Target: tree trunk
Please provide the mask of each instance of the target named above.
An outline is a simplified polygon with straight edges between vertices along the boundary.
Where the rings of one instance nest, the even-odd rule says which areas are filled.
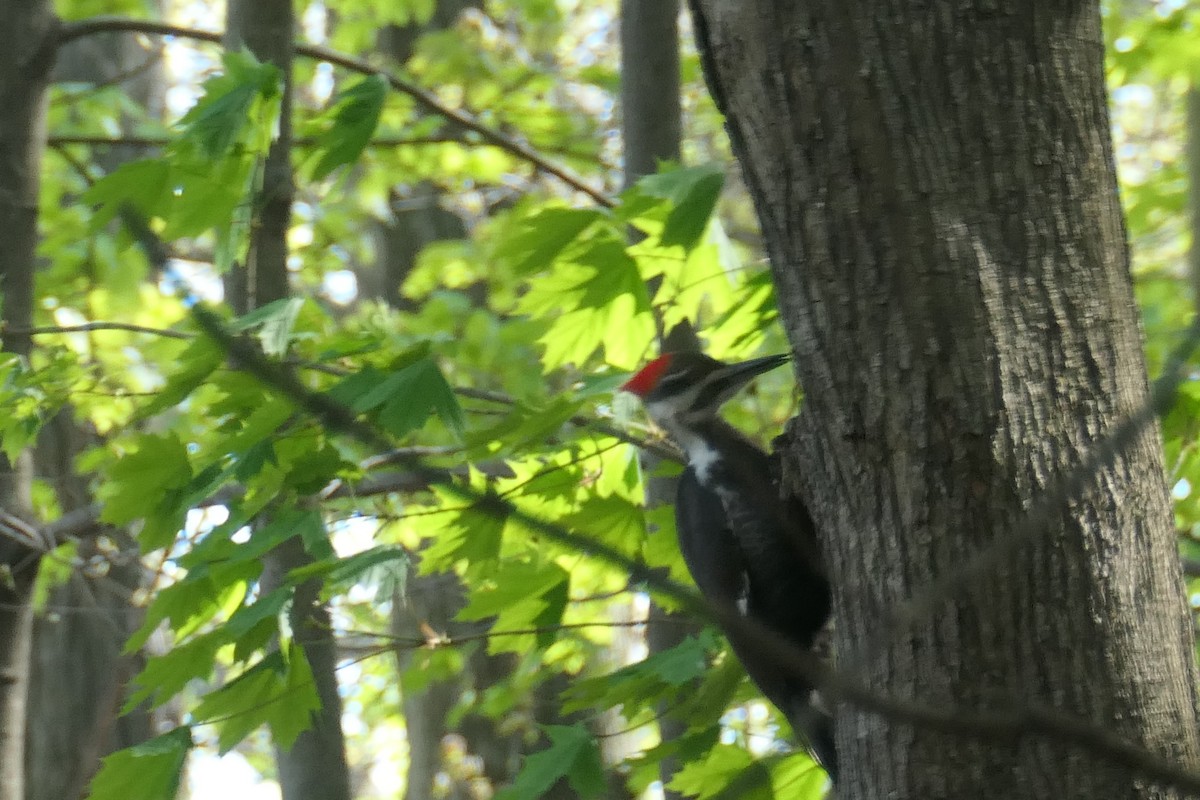
[[[621,80],[621,112],[624,161],[624,183],[627,188],[640,177],[655,173],[659,161],[680,159],[681,104],[678,18],[680,13],[679,0],[623,0],[620,10]]]
[[[105,529],[103,545],[93,535],[80,542],[79,558],[104,562],[101,573],[81,569],[65,584],[49,591],[45,611],[34,620],[31,672],[28,699],[25,800],[54,800],[81,797],[104,755],[149,739],[155,730],[146,707],[121,716],[130,680],[141,668],[142,654],[122,654],[123,644],[143,620],[141,607],[131,602],[132,593],[142,584],[144,573],[136,542],[127,530]],[[132,99],[154,117],[161,116],[164,89],[160,50],[142,45],[132,33],[114,33],[76,40],[58,50],[52,80],[103,83],[131,76],[125,85]],[[39,434],[35,455],[36,475],[53,488],[61,512],[68,513],[93,504],[92,476],[78,472],[74,461],[80,453],[101,443],[90,425],[77,422],[69,405],[48,421]],[[94,158],[107,173],[139,154],[139,147],[108,147]]]
[[[0,249],[0,320],[8,328],[29,328],[32,319],[40,164],[45,137],[45,108],[49,75],[54,56],[54,19],[50,3],[45,0],[13,0],[0,5],[0,28],[9,40],[0,51],[0,230],[5,231],[5,244]],[[8,530],[0,539],[0,565],[6,577],[0,581],[0,800],[24,800],[24,742],[32,621],[30,594],[39,558],[38,550],[10,537]],[[25,451],[12,462],[0,456],[0,509],[17,520],[32,522],[32,457]],[[29,335],[3,333],[3,350],[27,359],[31,347]]]
[[[295,23],[291,0],[232,0],[228,7],[226,45],[231,48],[248,47],[258,58],[279,67],[285,78],[277,139],[273,143],[264,166],[262,192],[257,199],[254,231],[245,267],[235,268],[226,281],[227,302],[238,311],[247,311],[287,297],[290,293],[287,264],[288,248],[287,238],[294,188],[291,160],[291,119],[293,42]],[[284,800],[346,800],[352,795],[341,718],[342,707],[336,676],[337,655],[329,608],[320,596],[321,582],[314,578],[295,588],[289,620],[297,644],[301,646],[311,669],[322,708],[312,716],[312,728],[300,734],[289,750],[275,748],[278,777]],[[282,585],[289,571],[312,562],[300,539],[293,537],[266,555],[261,582],[264,594]]]
[[[482,641],[465,662],[463,671],[445,680],[431,682],[418,691],[405,684],[407,672],[416,654],[406,645],[396,647],[409,758],[405,800],[422,800],[444,791],[449,798],[470,796],[474,788],[447,754],[453,749],[446,745],[459,742],[467,754],[480,759],[483,777],[494,791],[510,783],[518,771],[522,754],[539,749],[520,728],[514,729],[509,720],[496,719],[472,707],[453,725],[449,716],[466,693],[482,697],[487,688],[513,679],[520,662],[512,654],[489,654]],[[422,251],[432,243],[466,238],[469,228],[456,211],[444,205],[445,190],[429,181],[411,185],[397,185],[390,191],[390,217],[374,226],[373,235],[377,259],[357,272],[361,298],[379,297],[399,312],[415,311],[419,305],[401,292]],[[453,572],[422,574],[414,567],[403,596],[394,598],[391,622],[393,633],[407,639],[424,635],[422,626],[456,637],[481,635],[491,628],[493,620],[466,623],[454,619],[466,603],[466,592],[459,578]],[[482,0],[438,0],[427,23],[385,27],[380,33],[378,50],[402,65],[412,56],[419,36],[451,27],[468,8],[483,8]],[[463,289],[476,304],[484,304],[486,285]],[[535,695],[545,692],[540,686]]]
[[[623,0],[620,7],[621,89],[621,113],[624,167],[623,186],[628,189],[641,178],[655,172],[660,161],[680,161],[682,116],[681,107],[679,29],[680,3],[676,0]],[[670,614],[653,603],[649,609],[646,642],[649,655],[665,652],[699,630],[700,624],[685,614]],[[646,508],[650,509],[675,502],[678,481],[676,477],[650,477],[646,483]],[[660,704],[657,711],[660,740],[665,742],[680,738],[686,731],[686,725],[669,717],[667,704]],[[680,767],[677,758],[667,758],[660,764],[659,772],[665,800],[678,800],[682,795],[665,788]],[[694,331],[680,327],[679,340],[663,350],[700,350]],[[643,475],[653,475],[662,459],[643,450],[639,455]]]
[[[482,759],[482,774],[495,788],[507,784],[515,774],[521,751],[521,736],[502,730],[503,723],[475,711],[468,711],[452,729],[448,717],[465,693],[483,693],[491,686],[511,678],[518,661],[512,654],[489,655],[484,641],[471,653],[462,672],[444,680],[428,681],[420,690],[406,684],[407,672],[421,655],[411,642],[427,636],[430,629],[456,639],[483,635],[491,626],[491,621],[463,622],[454,619],[466,603],[464,587],[454,572],[414,575],[408,581],[404,595],[394,595],[390,632],[403,640],[395,649],[401,684],[402,704],[409,755],[404,800],[423,800],[437,793],[440,772],[453,795],[470,796],[471,786],[446,762],[446,737],[452,733],[460,735],[467,752]]]
[[[102,561],[106,567],[98,575],[82,569],[49,593],[45,611],[35,618],[27,727],[27,784],[25,800],[53,800],[82,797],[103,756],[144,741],[155,734],[148,704],[127,714],[121,714],[130,681],[144,663],[143,655],[122,653],[124,642],[143,623],[143,609],[130,601],[145,575],[136,542],[127,530],[105,528],[106,543],[93,536],[79,542],[78,556],[84,561]],[[50,419],[40,433],[35,460],[38,477],[52,486],[63,513],[91,505],[90,476],[75,471],[75,458],[88,447],[97,445],[97,437],[74,419],[69,406]]]
[[[745,2],[693,1],[707,73],[758,210],[806,401],[786,450],[819,524],[837,599],[839,660],[880,693],[968,711],[1033,707],[1079,717],[1164,754],[1195,764],[1198,755],[1195,670],[1157,428],[1148,427],[1037,531],[1020,531],[1025,511],[1125,420],[1147,406],[1148,392],[1108,130],[1099,8],[1092,3],[990,3]],[[1161,789],[1067,741],[1028,736],[1005,745],[939,733],[844,706],[837,710],[844,779],[838,797],[1108,798],[1160,796]],[[887,613],[961,571],[987,544],[1003,537],[1022,537],[969,586],[900,630],[889,627]]]
[[[290,0],[229,0],[225,46],[233,50],[246,46],[258,58],[276,65],[285,75],[277,138],[271,146],[263,171],[261,195],[257,198],[251,246],[245,265],[236,266],[226,278],[226,300],[239,314],[288,296],[290,292],[287,264],[288,250],[287,236],[294,193],[294,183],[291,164],[292,138],[291,110],[293,41],[295,25],[294,14]]]
[[[277,773],[283,800],[348,800],[352,796],[341,718],[342,708],[337,679],[337,654],[330,609],[321,597],[322,581],[312,578],[296,587],[288,617],[295,641],[302,649],[311,669],[321,709],[313,714],[311,728],[301,733],[288,751],[276,746]],[[264,594],[281,586],[288,572],[313,562],[299,537],[292,537],[267,555],[261,580]]]

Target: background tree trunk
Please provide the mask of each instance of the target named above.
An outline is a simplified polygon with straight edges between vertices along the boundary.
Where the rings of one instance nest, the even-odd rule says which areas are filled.
[[[226,300],[238,314],[288,296],[290,292],[287,264],[288,250],[287,234],[290,224],[294,185],[291,163],[292,131],[291,123],[293,38],[295,34],[294,12],[290,0],[255,2],[251,0],[232,0],[228,3],[225,46],[233,50],[246,46],[258,58],[276,65],[284,74],[283,95],[277,137],[264,164],[261,194],[256,200],[255,223],[247,263],[234,269],[226,280]]]
[[[620,7],[621,85],[621,114],[624,163],[624,183],[627,188],[639,178],[654,173],[660,160],[680,161],[681,97],[678,18],[680,13],[679,0],[623,0]]]
[[[50,70],[54,57],[52,7],[46,0],[15,0],[0,5],[0,28],[10,40],[0,51],[0,230],[5,231],[5,245],[0,248],[0,320],[9,328],[29,328],[32,319],[40,164],[45,136],[45,105]],[[24,800],[25,725],[32,626],[31,592],[40,553],[6,531],[0,538],[0,567],[6,576],[0,582],[0,800]],[[32,457],[26,450],[12,462],[0,456],[0,509],[7,517],[5,525],[34,522],[31,498]],[[29,334],[3,333],[3,351],[25,357],[31,352]]]
[[[143,608],[130,602],[134,592],[143,582],[144,572],[137,545],[126,529],[106,528],[79,542],[78,557],[94,569],[79,569],[65,584],[50,591],[45,610],[35,620],[29,695],[26,800],[55,800],[82,797],[103,756],[148,739],[155,733],[151,713],[144,707],[121,715],[130,682],[144,664],[143,654],[123,654],[124,641],[143,623]],[[41,431],[35,459],[38,477],[50,483],[64,513],[90,505],[90,476],[75,471],[74,460],[86,447],[97,446],[96,437],[74,419],[71,407],[61,410]]]
[[[1192,635],[1183,596],[1157,428],[1146,429],[1041,531],[1019,533],[1024,511],[1123,421],[1146,406],[1148,392],[1108,130],[1099,9],[1094,3],[1016,3],[1000,13],[993,3],[746,2],[693,1],[697,30],[712,85],[758,210],[806,401],[787,448],[820,525],[837,596],[839,657],[882,693],[971,710],[1032,706],[1081,717],[1155,750],[1195,764],[1198,752]],[[1006,746],[937,733],[848,708],[838,710],[844,797],[1159,797],[1127,771],[1089,756],[1068,742],[1028,737]],[[880,623],[887,613],[963,567],[988,541],[1017,534],[1025,538],[962,593],[901,631]]]
[[[682,126],[679,37],[678,22],[681,8],[678,0],[623,0],[620,10],[621,94],[621,114],[624,166],[623,186],[628,189],[644,176],[655,173],[660,161],[681,161],[681,130]],[[664,652],[680,644],[688,635],[696,633],[701,626],[683,614],[670,614],[653,602],[649,608],[646,641],[649,655]],[[674,503],[678,481],[675,477],[650,477],[646,483],[646,505],[648,509]],[[686,726],[667,715],[670,709],[660,704],[658,725],[660,738],[665,742],[677,739],[685,733]],[[659,770],[665,800],[677,800],[681,795],[665,788],[680,767],[677,758],[663,760]],[[700,350],[700,344],[692,329],[680,327],[677,340],[663,350]],[[641,451],[639,457],[643,474],[653,475],[662,460],[652,453]]]
[[[459,736],[466,752],[481,759],[483,776],[494,788],[510,783],[519,765],[522,742],[519,734],[503,730],[496,721],[482,714],[467,712],[457,725],[451,725],[450,715],[466,693],[509,679],[518,663],[512,655],[488,655],[485,641],[465,659],[463,671],[444,680],[426,682],[420,690],[412,686],[407,672],[418,654],[411,645],[399,645],[395,648],[408,753],[404,800],[423,800],[436,794],[439,775],[448,782],[447,797],[469,797],[473,787],[446,757],[451,735]],[[466,222],[452,209],[442,206],[447,193],[431,181],[394,186],[390,194],[390,217],[372,224],[376,260],[358,271],[360,297],[381,299],[397,310],[414,310],[417,305],[400,291],[426,245],[468,237]],[[454,637],[485,633],[492,622],[466,623],[454,619],[466,604],[466,592],[460,578],[452,572],[420,574],[414,564],[403,595],[394,595],[391,616],[392,634],[409,639],[425,637],[427,627]],[[477,0],[438,0],[431,18],[424,25],[386,26],[379,35],[378,49],[401,66],[410,59],[421,35],[453,27],[466,9],[483,7]]]
[[[293,38],[296,30],[292,0],[232,0],[228,5],[226,47],[247,47],[261,60],[271,62],[283,72],[284,85],[277,139],[273,142],[263,169],[262,193],[256,200],[255,225],[246,265],[234,269],[226,282],[227,302],[240,313],[289,296],[288,241],[294,187],[291,163],[292,133],[291,117]],[[337,656],[329,606],[320,598],[321,581],[313,578],[296,587],[288,617],[296,643],[301,646],[311,669],[322,709],[313,715],[312,727],[299,735],[290,749],[276,748],[278,778],[284,800],[348,800],[352,793],[341,724],[342,706],[337,683]],[[299,537],[289,539],[266,556],[261,581],[264,594],[284,584],[288,572],[312,561]]]
[[[131,678],[140,670],[143,656],[122,654],[123,643],[142,623],[142,609],[130,602],[132,593],[142,584],[144,573],[137,544],[127,530],[107,528],[79,543],[78,557],[94,568],[75,572],[67,583],[50,590],[45,611],[35,619],[27,721],[26,800],[55,800],[82,797],[103,756],[153,736],[152,715],[143,708],[120,716]],[[160,118],[165,87],[162,80],[161,51],[157,45],[146,46],[131,34],[107,34],[73,42],[58,51],[52,80],[56,82],[91,82],[122,81],[132,100],[146,109],[148,117]],[[61,512],[67,513],[93,504],[92,477],[76,470],[75,458],[86,449],[100,444],[91,425],[78,423],[70,406],[57,413],[40,432],[35,456],[36,474],[53,488]],[[139,149],[125,146],[105,149],[94,158],[106,173],[139,154]],[[129,130],[134,130],[138,120],[129,119]]]

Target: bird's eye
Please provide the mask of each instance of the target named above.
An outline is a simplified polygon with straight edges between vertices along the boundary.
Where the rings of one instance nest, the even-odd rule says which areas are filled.
[[[687,374],[677,373],[671,375],[665,376],[660,380],[656,388],[659,390],[677,390],[683,388],[687,385]]]

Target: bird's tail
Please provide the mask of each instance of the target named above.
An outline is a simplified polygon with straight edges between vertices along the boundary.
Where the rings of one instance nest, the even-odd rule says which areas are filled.
[[[787,716],[797,737],[826,771],[832,781],[836,784],[838,779],[838,762],[835,742],[833,716],[821,704],[815,692],[809,692],[809,696],[795,701]]]

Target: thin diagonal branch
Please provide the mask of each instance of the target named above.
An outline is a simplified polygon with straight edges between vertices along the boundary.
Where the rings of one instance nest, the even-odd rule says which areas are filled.
[[[176,339],[186,340],[194,338],[194,334],[167,329],[156,328],[127,323],[104,321],[96,321],[74,325],[58,326],[43,326],[24,328],[17,328],[4,326],[3,330],[13,334],[34,336],[41,335],[66,334],[105,331],[119,331],[144,334]]]
[[[52,134],[47,139],[47,144],[52,147],[76,145],[96,147],[127,147],[162,148],[172,143],[172,139],[165,136],[119,136],[115,137],[81,134]],[[470,144],[461,136],[446,134],[440,135],[405,137],[385,137],[373,139],[366,145],[371,148],[390,148],[430,144],[443,144],[447,143]],[[322,142],[316,137],[296,137],[292,146],[301,147],[321,146]]]

